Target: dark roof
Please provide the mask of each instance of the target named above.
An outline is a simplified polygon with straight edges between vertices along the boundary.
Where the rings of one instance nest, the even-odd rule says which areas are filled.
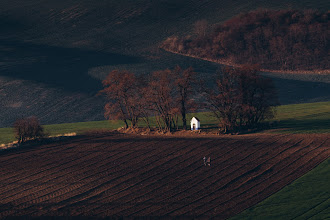
[[[198,121],[201,121],[196,117],[192,117],[194,118]]]

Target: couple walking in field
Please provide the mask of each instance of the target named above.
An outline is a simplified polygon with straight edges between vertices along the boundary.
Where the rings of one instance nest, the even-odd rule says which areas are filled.
[[[204,165],[207,166],[207,165],[210,166],[210,160],[211,162],[210,157],[206,158],[205,156],[203,157]]]

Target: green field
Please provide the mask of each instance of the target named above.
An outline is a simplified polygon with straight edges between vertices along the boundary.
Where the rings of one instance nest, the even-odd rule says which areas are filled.
[[[246,210],[240,214],[230,219],[232,220],[251,219],[325,219],[330,219],[330,201],[329,197],[330,193],[330,189],[329,185],[330,179],[330,159],[328,159],[314,169],[281,190],[255,206]]]
[[[45,132],[46,134],[51,136],[75,132],[78,134],[82,134],[89,131],[102,130],[111,130],[116,129],[124,125],[125,124],[120,121],[93,121],[89,122],[69,123],[60,124],[46,125],[44,125]],[[15,139],[14,132],[13,128],[0,128],[0,144],[4,143],[8,143],[14,141]]]
[[[330,102],[318,102],[316,103],[310,103],[289,105],[285,105],[277,107],[277,116],[271,121],[276,121],[276,123],[270,131],[264,131],[264,132],[287,133],[330,133]],[[68,123],[62,124],[44,125],[45,130],[47,135],[55,135],[76,132],[78,135],[88,131],[99,130],[111,130],[119,128],[124,125],[122,121],[92,121],[90,122]],[[188,119],[194,116],[198,117],[200,119],[202,128],[215,128],[217,123],[216,119],[212,115],[211,113],[205,112],[200,113],[188,114]],[[0,128],[0,144],[4,143],[8,143],[15,140],[14,134],[12,128]],[[152,118],[151,119],[151,124],[155,124]],[[144,124],[140,122],[140,126],[144,126]]]
[[[278,121],[277,129],[282,129],[275,132],[288,133],[330,133],[330,102],[318,102],[316,103],[309,103],[301,104],[287,105],[279,106],[277,111],[277,115],[275,120]]]

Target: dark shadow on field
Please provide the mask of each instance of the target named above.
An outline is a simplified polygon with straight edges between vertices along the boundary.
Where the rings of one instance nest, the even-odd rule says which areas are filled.
[[[69,91],[89,92],[87,93],[98,91],[101,87],[101,82],[88,75],[88,69],[97,66],[122,64],[139,62],[136,57],[118,54],[72,48],[65,48],[43,45],[39,45],[23,42],[5,41],[1,40],[0,43],[0,75],[3,75],[21,79],[30,80],[47,84],[51,86],[62,88]]]
[[[328,119],[303,119],[299,120],[293,119],[290,119],[286,120],[281,120],[275,128],[278,129],[283,129],[290,132],[290,131],[312,133],[317,133],[321,130],[330,130],[330,120]]]
[[[315,82],[311,82],[296,80],[284,79],[271,77],[277,90],[280,104],[283,105],[289,104],[304,103],[311,102],[330,101],[330,83]]]

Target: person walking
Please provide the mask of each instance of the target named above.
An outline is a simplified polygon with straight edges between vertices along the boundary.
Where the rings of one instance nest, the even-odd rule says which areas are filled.
[[[211,160],[209,156],[206,161],[206,163],[209,167],[210,166]]]

